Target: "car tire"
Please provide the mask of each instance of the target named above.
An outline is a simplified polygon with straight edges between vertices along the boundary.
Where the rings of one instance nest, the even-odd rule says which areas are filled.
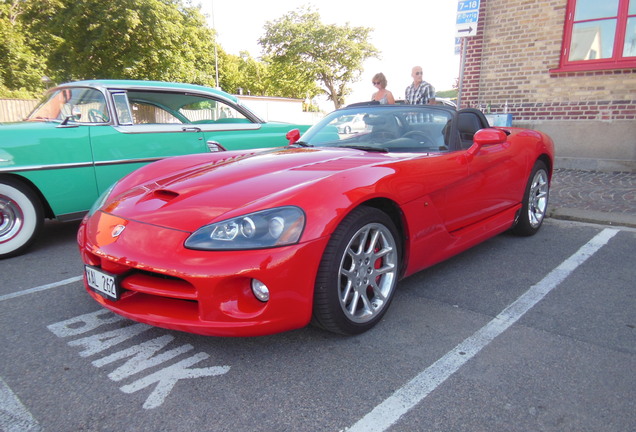
[[[351,127],[347,126],[344,129],[344,134],[350,134],[351,132]]]
[[[391,218],[380,210],[370,207],[359,207],[350,213],[335,230],[324,252],[317,275],[314,294],[313,324],[331,332],[349,335],[359,334],[370,329],[379,322],[391,303],[399,275],[401,253],[398,232]]]
[[[529,236],[533,235],[538,231],[542,224],[546,214],[548,204],[549,192],[549,180],[548,171],[545,163],[541,161],[537,161],[534,166],[528,180],[523,198],[521,211],[516,224],[511,231],[515,234],[522,236]]]
[[[42,205],[36,194],[28,187],[15,179],[3,178],[0,182],[0,259],[20,254],[32,244],[43,223],[43,210]]]

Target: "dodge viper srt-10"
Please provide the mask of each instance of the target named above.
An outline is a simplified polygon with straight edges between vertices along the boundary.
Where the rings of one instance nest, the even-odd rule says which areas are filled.
[[[288,147],[218,152],[200,156],[179,156],[150,164],[126,176],[103,194],[84,219],[77,235],[85,270],[84,284],[89,294],[103,306],[120,315],[152,325],[205,335],[228,336],[264,335],[303,327],[310,323],[333,332],[350,335],[362,333],[377,324],[388,309],[400,279],[435,264],[507,230],[526,237],[538,231],[546,214],[554,156],[553,141],[541,132],[518,128],[490,128],[484,115],[476,109],[457,110],[439,105],[383,105],[357,104],[329,114],[301,136],[296,130],[289,133]],[[355,132],[338,127],[343,117],[360,116],[367,125]]]

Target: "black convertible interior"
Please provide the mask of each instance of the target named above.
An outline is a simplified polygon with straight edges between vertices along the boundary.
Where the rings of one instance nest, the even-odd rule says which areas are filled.
[[[482,112],[473,108],[466,108],[458,111],[458,126],[459,138],[461,146],[461,149],[467,149],[471,147],[473,143],[473,139],[474,135],[478,130],[489,127],[488,121]]]
[[[355,111],[349,110],[336,111],[334,116],[326,119],[325,127],[309,138],[307,144],[323,146],[331,145],[361,148],[379,151],[424,153],[465,150],[472,146],[475,133],[481,129],[490,127],[488,121],[483,113],[477,109],[468,108],[457,111],[449,107],[396,105],[372,106],[368,104],[355,104]],[[342,128],[336,129],[336,125],[340,125],[343,118],[347,118],[360,115],[364,124],[355,130]]]
[[[371,128],[370,139],[379,142],[383,142],[386,148],[392,151],[407,152],[448,151],[452,145],[452,119],[442,123],[431,121],[430,117],[426,119],[427,114],[419,114],[420,118],[414,118],[415,114],[405,118],[395,115],[365,116],[364,120]],[[469,149],[473,143],[474,134],[481,129],[490,127],[483,112],[473,108],[467,108],[459,111],[457,115],[457,129],[459,149]]]

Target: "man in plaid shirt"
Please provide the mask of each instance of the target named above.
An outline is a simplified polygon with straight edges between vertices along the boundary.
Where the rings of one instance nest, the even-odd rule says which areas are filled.
[[[422,68],[419,66],[415,66],[412,70],[413,83],[406,88],[405,93],[405,102],[408,104],[426,104],[431,99],[435,98],[435,89],[431,84],[422,80]]]

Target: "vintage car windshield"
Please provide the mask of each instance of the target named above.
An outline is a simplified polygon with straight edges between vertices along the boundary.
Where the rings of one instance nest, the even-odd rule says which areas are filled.
[[[84,87],[77,87],[75,88],[65,88],[59,89],[47,94],[44,99],[28,117],[26,121],[62,121],[68,118],[74,122],[83,123],[106,123],[110,121],[105,99],[103,94],[97,90]]]
[[[433,152],[448,151],[450,133],[449,129],[453,115],[450,110],[428,107],[403,105],[399,106],[393,105],[384,107],[371,105],[344,109],[333,112],[311,128],[301,137],[300,144],[318,147],[349,147],[370,150],[398,152]]]

